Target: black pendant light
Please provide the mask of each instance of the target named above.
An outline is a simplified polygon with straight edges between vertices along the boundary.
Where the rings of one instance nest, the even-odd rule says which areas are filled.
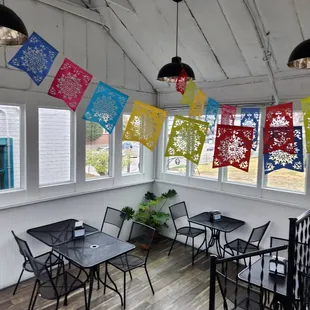
[[[22,45],[26,41],[28,37],[28,33],[26,28],[24,24],[17,14],[13,11],[4,5],[0,4],[0,46],[13,46]]]
[[[172,62],[167,64],[162,67],[158,74],[157,80],[166,82],[171,83],[176,83],[179,75],[183,68],[185,70],[188,76],[188,80],[195,80],[195,76],[194,72],[190,66],[182,62],[180,57],[178,57],[178,30],[179,8],[179,3],[183,0],[172,0],[177,3],[177,11],[176,32],[176,56],[172,58]]]
[[[299,44],[293,51],[290,56],[288,61],[288,65],[290,68],[309,69],[310,69],[310,39],[308,39]]]

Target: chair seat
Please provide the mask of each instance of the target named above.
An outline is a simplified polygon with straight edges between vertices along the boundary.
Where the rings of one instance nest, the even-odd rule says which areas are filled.
[[[191,237],[195,237],[206,232],[204,231],[206,230],[197,228],[186,226],[188,227],[182,227],[177,230],[177,233],[183,235]]]
[[[47,252],[34,258],[37,260],[44,265],[45,265],[48,267],[57,265],[60,263],[62,263],[62,259],[51,252]],[[24,265],[25,270],[29,272],[33,272],[33,270],[29,261],[27,261]]]
[[[260,248],[255,245],[251,244],[244,240],[240,239],[236,239],[226,244],[225,247],[227,247],[240,253],[246,253],[255,251],[260,250],[258,249]]]
[[[134,255],[129,255],[124,254],[124,255],[119,256],[114,259],[110,260],[108,263],[121,270],[124,272],[143,266],[145,263],[145,261],[139,257]]]
[[[77,289],[85,287],[84,286],[84,282],[83,282],[68,272],[65,272],[53,278],[53,283],[54,283],[59,296],[60,297],[65,295]],[[39,289],[39,293],[43,298],[51,300],[56,299],[57,299],[56,293],[50,280],[41,284]]]

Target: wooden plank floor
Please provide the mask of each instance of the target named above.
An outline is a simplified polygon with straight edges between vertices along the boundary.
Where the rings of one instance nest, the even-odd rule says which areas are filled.
[[[191,249],[189,246],[185,248],[182,243],[176,243],[170,257],[167,256],[172,241],[162,236],[160,241],[154,245],[150,253],[148,264],[148,268],[151,280],[155,291],[155,295],[152,294],[144,269],[140,268],[132,271],[133,281],[128,274],[127,281],[127,304],[126,309],[131,310],[161,310],[165,309],[170,310],[189,310],[208,309],[209,291],[209,276],[210,258],[203,253],[198,256],[193,267],[191,264]],[[12,295],[13,287],[8,288],[0,291],[0,310],[24,310],[28,309],[28,305],[34,283],[33,279],[21,283],[15,296]],[[122,309],[119,296],[115,293],[109,290],[104,295],[102,285],[99,291],[95,283],[92,296],[91,309],[96,310],[111,309],[118,310]],[[84,298],[83,291],[79,290],[69,295],[68,306],[64,307],[62,298],[60,310],[84,310]],[[109,267],[110,274],[123,294],[123,273],[112,267]],[[55,309],[55,301],[48,301],[38,297],[35,309],[46,310]],[[222,299],[217,287],[216,302],[217,307],[221,308]],[[104,268],[101,268],[102,279],[104,279]],[[69,271],[75,273],[78,271],[73,269]]]

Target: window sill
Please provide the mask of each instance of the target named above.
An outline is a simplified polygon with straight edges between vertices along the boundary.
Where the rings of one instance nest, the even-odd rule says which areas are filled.
[[[127,187],[131,187],[141,185],[152,183],[155,181],[152,179],[150,180],[146,180],[144,181],[127,184],[117,185],[99,189],[91,190],[87,190],[66,194],[62,194],[49,197],[22,201],[17,203],[8,204],[6,205],[0,206],[0,210],[8,209],[13,208],[20,207],[42,203],[42,202],[53,201],[61,199],[79,196],[108,191],[114,190]],[[24,190],[21,191],[24,195],[27,192]]]
[[[266,195],[262,194],[262,196],[246,195],[239,193],[230,192],[225,190],[208,188],[202,187],[198,185],[194,185],[181,183],[177,182],[172,182],[167,180],[155,179],[155,182],[160,183],[187,188],[195,190],[202,191],[219,194],[229,196],[242,198],[242,199],[258,201],[271,204],[275,204],[287,207],[301,209],[303,210],[308,208],[306,200],[304,204],[298,203],[296,203],[296,198],[293,202],[294,195],[290,194],[290,196],[293,196],[291,200],[284,201],[282,200],[276,200],[273,192],[273,195]],[[280,191],[279,196],[281,196],[284,194]]]

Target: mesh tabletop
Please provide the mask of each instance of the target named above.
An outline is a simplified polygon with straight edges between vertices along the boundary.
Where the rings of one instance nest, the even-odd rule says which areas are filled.
[[[252,264],[250,274],[250,281],[249,278],[249,267],[248,267],[238,274],[238,278],[244,282],[248,282],[258,287],[262,287],[269,291],[274,292],[276,287],[276,292],[281,295],[286,296],[287,284],[287,278],[273,275],[269,275],[269,266],[270,256],[264,256],[263,277],[261,281],[262,271],[262,259],[257,260],[256,262]],[[276,286],[274,285],[276,281]]]
[[[72,240],[72,232],[76,221],[78,220],[72,219],[62,221],[30,229],[27,231],[30,235],[49,246],[52,247]],[[99,230],[84,223],[85,232],[87,236],[88,235],[94,233]]]
[[[61,255],[70,260],[85,268],[90,268],[107,261],[118,256],[126,253],[134,249],[135,245],[121,240],[102,232],[99,232],[92,234],[85,237],[72,240],[71,241],[54,247],[53,249]]]
[[[202,213],[197,215],[193,217],[189,218],[189,222],[207,227],[213,229],[214,229],[225,232],[231,232],[236,229],[244,225],[246,223],[243,221],[224,216],[221,216],[221,219],[218,221],[211,221],[210,214],[210,212],[204,212]]]

